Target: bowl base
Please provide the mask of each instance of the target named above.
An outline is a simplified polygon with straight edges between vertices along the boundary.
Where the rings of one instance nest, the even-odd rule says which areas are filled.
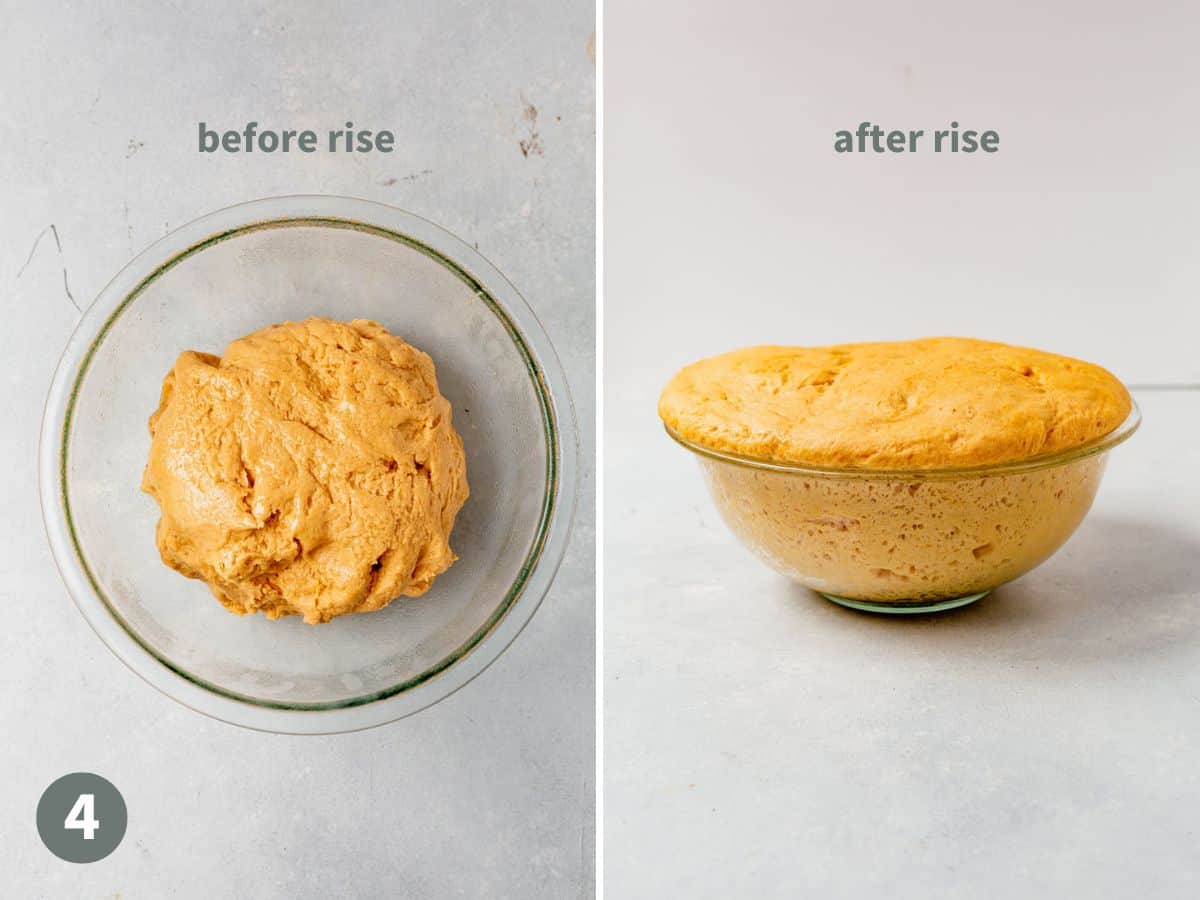
[[[919,601],[876,601],[851,599],[822,592],[818,592],[821,596],[838,605],[858,611],[894,615],[930,613],[957,609],[976,602],[991,593],[990,589],[984,591],[954,598]]]

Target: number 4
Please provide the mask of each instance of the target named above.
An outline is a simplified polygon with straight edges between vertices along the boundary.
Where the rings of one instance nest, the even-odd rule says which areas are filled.
[[[100,827],[100,823],[94,816],[94,794],[80,794],[67,816],[64,823],[64,828],[70,830],[82,830],[84,840],[94,840],[96,830]]]

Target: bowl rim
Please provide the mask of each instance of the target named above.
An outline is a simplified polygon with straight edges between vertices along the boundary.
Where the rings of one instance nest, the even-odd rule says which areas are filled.
[[[361,730],[394,721],[437,703],[469,683],[504,652],[539,608],[563,559],[572,528],[578,492],[579,438],[573,402],[558,355],[534,312],[504,275],[473,248],[444,228],[412,213],[373,201],[330,195],[290,195],[257,199],[216,210],[175,229],[139,253],[114,276],[80,317],[59,361],[46,399],[39,444],[39,489],[43,518],[53,557],[75,605],[98,636],[124,664],[152,686],[193,710],[235,725],[275,733],[318,734]],[[361,231],[396,241],[436,261],[474,291],[502,323],[524,360],[539,405],[547,447],[546,488],[537,530],[515,581],[487,621],[449,656],[397,685],[343,701],[302,704],[267,701],[223,689],[173,663],[128,626],[105,596],[75,535],[68,488],[68,462],[74,405],[94,355],[118,318],[156,278],[178,263],[218,243],[267,228],[298,226],[329,227]]]
[[[684,448],[702,457],[747,468],[813,477],[836,479],[932,480],[953,479],[1025,473],[1064,465],[1108,451],[1127,440],[1141,426],[1142,418],[1140,408],[1134,398],[1130,396],[1130,411],[1123,422],[1105,435],[1080,445],[1052,453],[1016,460],[962,467],[897,468],[893,469],[861,467],[825,467],[783,462],[715,450],[686,439],[664,422],[663,427],[669,437]]]

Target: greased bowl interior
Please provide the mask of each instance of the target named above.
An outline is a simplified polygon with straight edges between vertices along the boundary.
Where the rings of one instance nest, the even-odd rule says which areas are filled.
[[[1062,546],[1074,532],[1092,505],[1111,449],[1131,435],[1141,421],[1136,405],[1123,425],[1097,442],[1053,456],[973,469],[908,471],[810,469],[712,452],[668,433],[697,455],[708,487],[722,517],[741,542],[778,571],[833,599],[869,604],[929,607],[959,598],[973,598],[1032,570]]]
[[[564,549],[575,496],[576,437],[565,380],[549,341],[514,288],[470,247],[425,220],[379,204],[332,197],[288,197],[255,202],[221,211],[184,227],[138,257],[108,286],[83,318],[60,364],[47,405],[41,448],[42,500],[52,549],[73,598],[97,633],[134,671],[174,698],[210,715],[250,727],[287,732],[327,732],[369,727],[413,712],[448,695],[496,659],[534,612],[548,588]],[[159,508],[138,488],[149,445],[147,419],[157,406],[161,381],[183,349],[220,353],[231,340],[269,324],[308,317],[371,318],[431,355],[465,448],[471,494],[450,537],[459,560],[420,598],[400,598],[385,609],[313,627],[294,617],[275,621],[225,612],[203,583],[186,579],[161,563],[153,537]]]

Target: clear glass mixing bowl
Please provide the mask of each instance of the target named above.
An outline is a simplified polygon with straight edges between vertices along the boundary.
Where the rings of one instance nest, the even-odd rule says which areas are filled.
[[[63,355],[48,397],[41,438],[40,477],[43,511],[53,554],[73,599],[97,634],[138,676],[193,709],[238,725],[287,733],[324,733],[372,727],[419,710],[453,693],[498,657],[530,619],[546,593],[565,550],[576,494],[577,434],[566,382],[551,344],[530,309],[500,272],[466,244],[426,220],[384,205],[339,197],[297,196],[254,201],[207,215],[160,240],[124,267],[83,316]],[[471,493],[450,538],[459,559],[422,598],[400,598],[385,609],[310,627],[298,618],[236,617],[225,611],[202,583],[186,579],[160,562],[153,535],[159,508],[138,488],[149,445],[147,419],[157,406],[161,382],[181,350],[221,352],[231,340],[269,324],[310,316],[373,319],[431,355],[465,447]]]
[[[1109,452],[1133,434],[1141,422],[1136,403],[1123,425],[1096,441],[1055,454],[980,467],[912,470],[832,469],[781,463],[713,451],[666,430],[673,439],[697,456],[715,506],[738,540],[773,568],[841,605],[863,611],[886,613],[919,613],[954,609],[981,599],[993,589],[1032,570],[1060,548],[1083,521],[1098,490]]]

